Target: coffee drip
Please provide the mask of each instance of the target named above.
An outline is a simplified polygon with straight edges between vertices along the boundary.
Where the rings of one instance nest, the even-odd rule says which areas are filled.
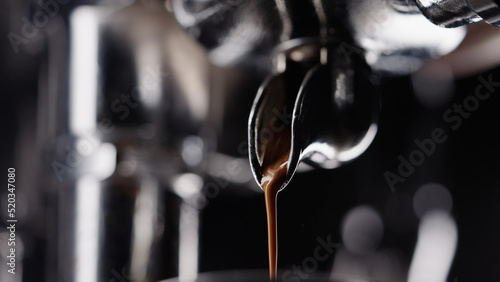
[[[277,261],[277,224],[276,213],[277,195],[285,181],[288,168],[288,162],[290,151],[290,130],[288,127],[285,131],[276,136],[276,141],[267,144],[264,155],[263,170],[263,174],[261,186],[265,193],[265,198],[267,215],[268,233],[269,265],[270,277],[271,281],[276,279]]]

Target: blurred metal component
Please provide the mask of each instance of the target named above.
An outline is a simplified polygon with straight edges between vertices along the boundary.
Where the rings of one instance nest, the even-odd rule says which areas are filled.
[[[104,14],[105,9],[87,6],[76,8],[70,18],[70,45],[71,51],[70,55],[69,112],[69,130],[72,135],[82,135],[86,132],[96,130],[97,126],[97,99],[100,94],[100,90],[98,86],[101,71],[98,65],[99,47],[99,35],[100,25],[103,19],[109,15],[110,11]]]
[[[189,33],[208,49],[210,58],[215,64],[223,66],[233,65],[247,58],[254,58],[254,63],[269,55],[269,51],[279,42],[280,35],[286,36],[286,23],[283,31],[280,18],[283,14],[283,0],[278,0],[280,15],[274,1],[261,0],[255,1],[229,0],[196,0],[192,1],[180,0],[171,0],[176,19]]]
[[[425,61],[442,56],[452,51],[460,44],[466,33],[466,28],[450,29],[443,29],[431,23],[419,12],[401,12],[401,6],[404,1],[397,1],[400,6],[396,11],[389,1],[379,0],[366,1],[362,0],[354,0],[347,3],[349,27],[356,42],[361,48],[345,44],[343,47],[345,52],[352,53],[364,54],[367,62],[373,70],[393,75],[403,75],[412,73],[418,70]]]
[[[342,246],[336,253],[332,271],[330,277],[331,281],[360,282],[369,282],[373,281],[394,282],[406,281],[406,266],[404,265],[405,257],[395,250],[387,249],[378,250],[368,254],[362,255],[352,253]],[[359,236],[365,238],[361,233]]]
[[[197,136],[208,114],[208,64],[204,53],[184,34],[171,15],[164,10],[162,1],[137,1],[131,4],[97,3],[91,6],[78,6],[68,15],[69,39],[49,36],[50,47],[67,45],[71,47],[66,58],[49,47],[49,69],[56,70],[48,74],[47,89],[41,99],[41,108],[51,109],[41,113],[42,121],[48,121],[44,138],[52,153],[48,161],[56,176],[52,180],[57,188],[57,232],[57,248],[52,255],[57,266],[48,276],[50,281],[100,281],[125,271],[131,281],[151,281],[179,275],[180,245],[178,244],[180,228],[186,238],[198,238],[197,218],[180,224],[182,201],[171,186],[171,179],[187,167],[199,167],[206,156],[202,145],[196,155],[196,162],[184,162],[181,156],[182,144],[186,136]],[[196,273],[197,266],[190,253],[184,256],[184,272]],[[165,261],[164,266],[152,261]],[[58,75],[69,72],[68,78]]]
[[[456,222],[448,213],[440,211],[431,211],[423,217],[418,230],[418,238],[408,275],[408,282],[415,282],[424,281],[435,282],[446,281],[456,250],[458,238],[458,232]]]
[[[277,1],[275,7],[265,7],[258,1],[238,3],[214,0],[202,1],[171,0],[176,19],[196,39],[209,50],[211,60],[216,64],[226,66],[241,62],[262,67],[274,48],[278,43],[299,37],[318,37],[321,33],[330,36],[345,36],[348,29],[359,47],[347,45],[342,46],[346,52],[364,53],[368,63],[374,70],[397,75],[405,75],[416,71],[424,61],[444,55],[456,48],[465,34],[465,30],[443,30],[430,23],[420,10],[414,0],[395,0],[389,1],[381,0],[367,1],[363,0],[307,1],[300,3],[284,0]],[[257,16],[254,12],[268,8]],[[324,13],[319,12],[318,7],[322,7]],[[326,21],[328,29],[323,28]],[[274,1],[267,1],[270,6]],[[239,26],[246,26],[245,30]]]
[[[97,118],[97,102],[100,95],[99,80],[101,73],[98,63],[98,57],[100,49],[99,38],[99,33],[102,27],[103,20],[113,12],[113,8],[97,6],[82,6],[76,8],[69,18],[70,32],[70,44],[71,50],[69,64],[70,73],[68,99],[69,104],[68,117],[68,135],[61,142],[65,149],[70,151],[67,156],[56,164],[58,168],[54,167],[56,163],[52,164],[61,183],[65,177],[68,184],[60,194],[60,208],[61,217],[58,234],[60,251],[58,261],[59,281],[91,282],[99,280],[99,268],[102,256],[100,256],[102,227],[99,220],[103,216],[101,203],[103,186],[101,181],[109,177],[115,171],[116,149],[112,144],[103,143],[101,137],[89,141],[85,134],[96,132],[100,130]],[[64,172],[70,172],[66,176]]]
[[[202,197],[203,180],[197,175],[187,173],[189,174],[183,174],[174,180],[173,187],[182,198],[183,200],[180,207],[179,228],[179,249],[178,276],[181,281],[193,281],[196,279],[198,272],[199,248],[199,224],[200,226],[199,217],[200,210],[197,204],[200,201]]]
[[[500,2],[497,0],[415,0],[421,11],[429,20],[437,25],[445,27],[455,27],[483,20],[488,23],[496,26],[500,26]]]
[[[453,203],[452,197],[448,190],[443,186],[439,184],[435,183],[430,183],[420,187],[417,191],[414,196],[413,203],[414,212],[419,218],[423,218],[427,213],[435,211],[439,211],[447,213],[451,213],[452,209]]]
[[[252,191],[261,193],[262,191],[255,183],[253,177],[251,168],[248,161],[248,157],[235,158],[230,156],[217,153],[210,153],[208,157],[207,156],[208,163],[207,167],[210,167],[209,175],[215,179],[221,178],[229,182],[234,185],[244,185]],[[245,190],[244,192],[249,192]]]
[[[290,16],[287,9],[286,1],[284,0],[275,0],[276,4],[280,17],[283,26],[282,31],[280,38],[281,41],[285,41],[289,39],[292,31],[292,22],[290,18]]]
[[[500,46],[500,29],[494,26],[483,23],[479,23],[468,26],[468,31],[466,36],[460,46],[451,53],[437,59],[428,62],[424,69],[433,70],[431,69],[439,70],[443,65],[447,65],[451,71],[455,79],[457,79],[469,76],[473,76],[477,74],[494,68],[500,64],[500,54],[497,47]]]
[[[131,245],[132,252],[130,265],[130,271],[134,281],[145,281],[148,277],[148,266],[150,262],[152,249],[154,246],[155,239],[159,224],[159,211],[158,206],[161,205],[158,200],[160,187],[158,180],[152,177],[143,176],[140,182],[140,189],[136,198],[133,219],[133,233]]]
[[[384,225],[381,217],[376,210],[369,206],[357,206],[348,212],[344,217],[342,225],[342,241],[345,246],[351,253],[360,255],[372,253],[378,248],[382,240],[383,236]]]
[[[404,263],[404,259],[397,250],[385,248],[382,243],[386,228],[386,224],[376,208],[366,205],[359,205],[349,210],[343,217],[341,224],[341,231],[342,241],[338,249],[335,254],[335,258],[330,278],[336,278],[342,281],[382,281],[387,282],[406,281],[406,271]]]

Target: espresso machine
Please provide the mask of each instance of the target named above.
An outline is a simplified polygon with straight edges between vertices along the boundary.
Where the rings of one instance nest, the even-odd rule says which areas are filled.
[[[500,101],[495,92],[500,91],[500,1],[360,0],[73,0],[23,1],[1,0],[1,32],[3,109],[2,168],[8,186],[0,192],[2,221],[0,232],[0,282],[40,281],[83,282],[107,281],[267,281],[268,256],[265,203],[261,187],[264,146],[285,130],[290,130],[288,174],[278,198],[278,281],[498,281],[500,257],[499,193],[497,133],[500,123],[495,114]]]

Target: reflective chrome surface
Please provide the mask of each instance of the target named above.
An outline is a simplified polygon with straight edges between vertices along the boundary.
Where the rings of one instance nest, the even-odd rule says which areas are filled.
[[[224,66],[233,65],[245,59],[256,60],[261,60],[279,39],[282,32],[282,26],[275,1],[259,0],[255,1],[233,0],[215,1],[195,0],[191,1],[179,0],[171,0],[171,6],[174,11],[176,19],[186,29],[188,33],[199,41],[208,49],[210,58],[214,63]]]
[[[481,0],[477,1],[471,0],[415,0],[424,15],[431,21],[439,26],[448,27],[455,27],[484,20],[488,23],[496,26],[500,26],[500,11],[499,2],[494,0]]]
[[[380,103],[376,87],[373,82],[375,78],[361,56],[353,55],[346,57],[340,46],[332,46],[328,51],[328,62],[314,67],[306,75],[303,81],[295,104],[292,123],[292,146],[290,168],[292,172],[298,162],[303,161],[313,166],[330,169],[335,168],[356,158],[366,150],[375,137]]]
[[[321,63],[321,45],[308,43],[307,39],[296,39],[283,45],[299,45],[279,54],[279,58],[286,60],[284,71],[268,78],[260,88],[251,111],[249,119],[249,148],[250,162],[258,184],[262,177],[262,160],[266,145],[273,141],[287,127],[291,127],[290,154],[286,185],[302,162],[306,163],[314,167],[331,169],[353,160],[365,151],[371,143],[377,131],[377,122],[380,103],[374,82],[375,77],[360,55],[354,53],[347,56],[339,42],[330,42],[325,46],[327,55],[325,64]],[[293,61],[293,57],[300,58],[300,62]],[[307,44],[302,47],[298,42]]]
[[[367,62],[374,70],[392,75],[403,75],[415,72],[428,60],[442,56],[452,51],[460,44],[466,33],[466,28],[445,29],[433,24],[420,12],[401,12],[402,1],[398,1],[399,5],[397,9],[390,5],[389,1],[379,0],[366,1],[360,0],[352,0],[347,3],[347,8],[349,26],[355,41],[361,48],[347,45],[343,47],[350,53],[364,54]]]

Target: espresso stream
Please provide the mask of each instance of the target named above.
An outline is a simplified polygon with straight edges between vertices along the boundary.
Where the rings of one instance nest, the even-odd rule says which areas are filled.
[[[265,198],[267,215],[268,237],[269,268],[270,276],[270,280],[276,280],[277,262],[277,230],[276,209],[277,195],[281,187],[285,181],[288,168],[288,160],[290,152],[290,146],[291,133],[289,128],[287,128],[282,132],[275,134],[273,139],[265,147],[264,151],[262,169],[263,167],[263,176],[261,181],[261,185],[265,193]]]

